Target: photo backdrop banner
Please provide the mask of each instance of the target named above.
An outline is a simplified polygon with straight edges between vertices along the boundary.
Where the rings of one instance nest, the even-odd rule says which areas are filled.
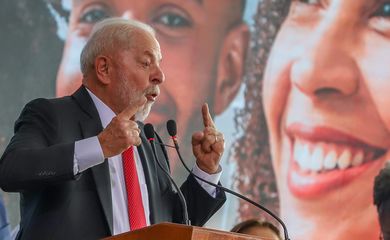
[[[226,148],[221,164],[223,171],[222,184],[251,198],[275,212],[285,221],[292,239],[377,239],[379,235],[378,217],[373,201],[373,180],[387,162],[390,143],[389,79],[390,41],[390,2],[373,0],[331,0],[327,1],[277,0],[147,0],[143,1],[127,0],[7,0],[0,10],[0,46],[2,55],[0,67],[0,153],[3,152],[13,133],[13,125],[24,105],[32,99],[40,97],[50,98],[70,95],[80,87],[82,78],[79,61],[80,52],[88,39],[95,23],[106,18],[117,17],[139,20],[153,26],[163,53],[162,69],[167,79],[161,86],[161,93],[145,122],[151,122],[167,144],[171,144],[165,125],[170,118],[176,120],[178,127],[178,138],[182,153],[189,164],[194,164],[190,142],[192,133],[202,128],[201,105],[207,101],[217,126],[225,134]],[[269,216],[246,203],[229,196],[226,205],[208,222],[207,226],[227,230],[240,221],[250,218],[264,218],[275,223]],[[16,229],[20,219],[18,194],[0,192],[12,229]],[[177,182],[182,182],[187,174],[179,162],[175,152],[169,150],[172,172]]]

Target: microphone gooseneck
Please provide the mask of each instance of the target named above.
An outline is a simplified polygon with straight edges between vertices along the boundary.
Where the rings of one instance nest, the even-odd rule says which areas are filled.
[[[242,195],[230,189],[224,187],[217,184],[215,184],[195,175],[189,168],[184,161],[179,150],[179,147],[176,136],[176,122],[173,120],[169,120],[167,123],[167,128],[168,132],[172,139],[174,143],[176,151],[180,160],[184,167],[189,173],[191,175],[197,179],[208,184],[217,188],[223,191],[231,194],[237,197],[246,201],[256,207],[266,212],[280,223],[282,227],[284,232],[284,236],[285,240],[290,240],[288,233],[287,228],[283,221],[270,210],[265,207]],[[171,136],[171,133],[175,133],[174,135],[172,134]]]
[[[175,146],[173,146],[169,145],[156,142],[154,143],[156,144],[167,147],[171,148],[175,148]]]
[[[168,178],[170,181],[174,186],[178,194],[183,210],[183,219],[185,224],[189,226],[191,225],[190,220],[188,214],[188,210],[186,200],[181,190],[173,179],[170,175],[168,171],[163,167],[158,159],[155,146],[155,138],[154,140],[155,134],[153,125],[148,123],[144,126],[144,130],[146,138],[147,138],[151,145],[153,153],[155,160],[160,168]]]

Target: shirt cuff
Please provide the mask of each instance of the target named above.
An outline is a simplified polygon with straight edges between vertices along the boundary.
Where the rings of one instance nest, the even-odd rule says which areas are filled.
[[[75,142],[74,161],[74,175],[76,175],[86,170],[87,169],[102,163],[104,162],[104,157],[102,149],[98,140],[97,136],[93,136],[95,137],[92,137],[81,140]]]
[[[209,174],[205,172],[198,167],[197,163],[196,162],[192,170],[192,173],[201,178],[210,182],[215,183],[213,184],[218,184],[219,181],[222,173],[222,169],[220,165],[217,173],[213,174]],[[196,178],[197,181],[204,190],[211,196],[215,198],[217,192],[215,187]]]

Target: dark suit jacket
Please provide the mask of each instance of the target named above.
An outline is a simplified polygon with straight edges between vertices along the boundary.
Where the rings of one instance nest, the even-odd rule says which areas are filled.
[[[20,192],[21,196],[21,221],[18,239],[95,239],[111,235],[113,228],[112,204],[111,199],[110,178],[107,161],[76,176],[73,173],[74,141],[94,136],[102,131],[102,127],[97,110],[85,88],[82,87],[71,96],[49,100],[45,99],[36,99],[26,105],[15,125],[15,133],[4,153],[0,161],[0,185],[5,191]],[[177,196],[168,180],[156,163],[153,157],[151,148],[142,132],[142,144],[138,149],[142,162],[148,188],[151,224],[167,221],[182,223],[181,206]],[[212,198],[197,182],[191,175],[182,186],[182,190],[187,200],[189,215],[193,225],[203,225],[222,205],[225,200],[225,195],[219,192],[216,198]],[[157,147],[160,162],[168,169],[169,167],[164,147]]]

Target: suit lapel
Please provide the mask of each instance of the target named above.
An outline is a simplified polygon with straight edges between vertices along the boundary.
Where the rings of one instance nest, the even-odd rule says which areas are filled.
[[[111,189],[110,180],[109,169],[107,160],[103,163],[91,168],[92,173],[96,186],[98,195],[110,230],[111,236],[113,233],[113,217]],[[84,138],[95,136],[100,133],[103,129],[99,115],[97,110],[89,94],[83,85],[72,96],[83,110],[87,113],[88,117],[84,119],[80,120],[80,126],[83,137]]]

